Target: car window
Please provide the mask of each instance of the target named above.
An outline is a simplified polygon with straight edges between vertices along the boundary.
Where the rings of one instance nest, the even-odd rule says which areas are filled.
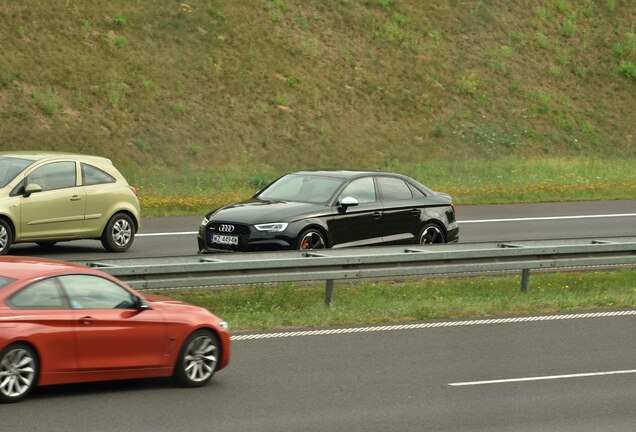
[[[16,176],[35,161],[32,160],[9,157],[0,157],[0,188],[4,187],[16,177]]]
[[[40,185],[43,191],[74,187],[76,184],[76,169],[75,162],[69,161],[64,161],[62,162],[52,162],[36,169],[28,175],[26,184],[35,184]]]
[[[412,196],[415,198],[421,198],[426,197],[426,194],[414,186],[410,184],[408,185],[412,193]]]
[[[36,282],[20,290],[11,297],[8,302],[10,306],[20,309],[58,309],[67,307],[66,300],[61,292],[56,278],[51,278]]]
[[[351,197],[357,199],[360,204],[374,202],[376,201],[376,195],[373,177],[365,177],[354,180],[343,189],[338,198],[338,202],[340,202],[346,197]]]
[[[390,177],[378,177],[378,181],[382,192],[382,197],[383,201],[387,201],[402,200],[411,199],[412,197],[411,189],[409,187],[402,179]]]
[[[113,183],[116,181],[112,176],[100,169],[88,164],[83,163],[81,164],[82,172],[82,184],[85,186],[98,184]]]
[[[274,200],[299,201],[313,203],[323,203],[329,200],[334,194],[343,181],[342,179],[333,177],[310,175],[297,175],[287,175],[279,179],[262,191],[257,197],[264,200]]]
[[[15,281],[14,279],[9,278],[1,276],[0,277],[0,288],[1,288]]]
[[[299,176],[285,176],[271,185],[260,194],[260,197],[266,199],[288,199],[291,197],[296,197],[299,193],[303,183],[303,178]]]
[[[60,277],[60,280],[70,301],[72,307],[76,309],[120,309],[133,308],[136,304],[134,295],[117,284],[107,279],[98,276],[88,275],[69,275]]]

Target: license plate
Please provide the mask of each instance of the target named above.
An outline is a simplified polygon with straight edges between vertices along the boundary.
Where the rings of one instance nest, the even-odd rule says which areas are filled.
[[[213,234],[211,240],[212,243],[227,245],[238,245],[239,240],[238,236],[220,235]]]

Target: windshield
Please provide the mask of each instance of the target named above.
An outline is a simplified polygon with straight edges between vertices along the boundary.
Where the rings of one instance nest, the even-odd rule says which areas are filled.
[[[34,162],[33,160],[9,157],[0,157],[0,188],[4,187],[16,177],[17,175]]]
[[[272,200],[295,201],[314,203],[325,203],[332,197],[345,180],[340,178],[323,176],[294,174],[290,174],[280,178],[260,193],[257,198],[263,200]]]

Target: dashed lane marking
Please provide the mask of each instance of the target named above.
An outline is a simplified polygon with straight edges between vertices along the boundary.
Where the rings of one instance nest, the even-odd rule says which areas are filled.
[[[636,370],[619,370],[615,371],[597,372],[588,373],[568,374],[560,375],[544,376],[530,377],[506,379],[492,380],[467,382],[449,383],[448,385],[453,387],[485,385],[494,384],[500,384],[524,382],[541,381],[547,380],[568,379],[588,377],[629,374],[636,374]]]
[[[481,319],[457,321],[433,322],[356,327],[329,329],[323,329],[296,331],[291,331],[249,334],[236,334],[231,337],[232,341],[236,341],[314,336],[335,335],[362,333],[369,333],[404,330],[440,328],[503,324],[581,319],[606,318],[636,316],[636,310],[628,310],[624,311],[619,311],[584,313],[553,315],[517,317],[490,319]]]

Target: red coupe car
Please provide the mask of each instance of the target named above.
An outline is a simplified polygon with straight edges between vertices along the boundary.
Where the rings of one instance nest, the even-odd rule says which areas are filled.
[[[173,376],[180,385],[194,387],[205,385],[217,370],[224,368],[230,359],[230,339],[226,323],[203,308],[153,295],[142,295],[106,273],[80,265],[38,258],[14,257],[0,257],[0,402],[16,402],[26,397],[35,386],[69,383],[167,376]]]

